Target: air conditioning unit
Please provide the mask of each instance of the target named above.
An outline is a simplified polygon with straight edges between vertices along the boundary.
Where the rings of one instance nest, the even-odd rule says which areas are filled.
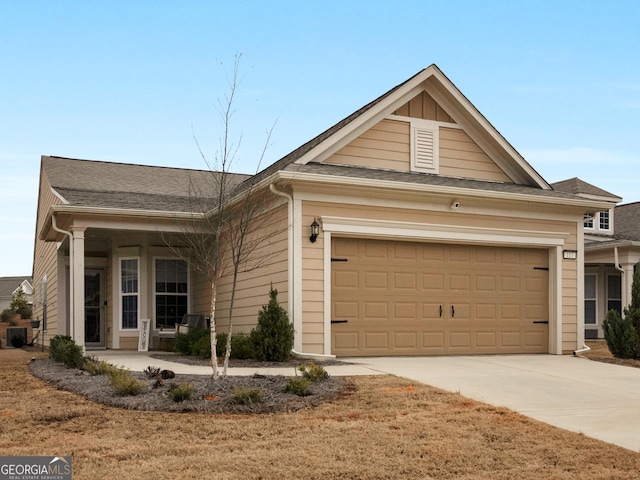
[[[27,327],[8,327],[6,331],[7,340],[6,347],[15,347],[20,348],[27,343]]]

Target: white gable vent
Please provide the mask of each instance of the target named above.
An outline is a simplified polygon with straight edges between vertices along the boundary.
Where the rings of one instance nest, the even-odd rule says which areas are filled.
[[[411,170],[415,171],[433,173],[438,173],[439,158],[438,157],[438,126],[426,127],[422,125],[418,126],[413,125],[411,131],[412,135],[411,144],[412,142],[411,155]]]

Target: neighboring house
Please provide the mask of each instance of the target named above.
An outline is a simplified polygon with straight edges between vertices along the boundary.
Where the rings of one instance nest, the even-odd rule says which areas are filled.
[[[620,312],[631,303],[631,292],[634,269],[640,260],[640,202],[620,205],[598,212],[584,221],[585,264],[584,283],[585,321],[585,337],[589,339],[603,338],[602,323],[608,311],[614,309]],[[575,178],[551,185],[556,189],[573,193],[586,198],[608,199],[617,203],[623,199]]]
[[[273,284],[295,327],[295,352],[316,355],[402,355],[512,353],[567,353],[584,346],[583,243],[583,216],[614,208],[616,198],[590,198],[553,189],[498,132],[434,64],[363,107],[253,177],[228,175],[241,199],[249,180],[271,203],[271,212],[284,227],[280,233],[268,236],[270,254],[268,264],[240,276],[233,319],[238,331],[248,331],[256,324],[259,308],[268,302],[268,287]],[[167,246],[166,239],[195,217],[192,209],[194,188],[215,198],[211,172],[42,157],[34,267],[36,297],[42,299],[34,314],[45,321],[46,338],[67,333],[87,348],[137,349],[141,319],[152,319],[152,339],[173,326],[183,313],[207,313],[211,296],[208,282]],[[223,331],[228,312],[229,278],[221,278],[215,312]],[[313,222],[320,225],[318,238],[310,236]]]
[[[14,276],[10,277],[0,277],[0,312],[10,307],[13,297],[21,287],[29,304],[33,303],[32,295],[33,291],[31,283],[32,278],[27,276]]]

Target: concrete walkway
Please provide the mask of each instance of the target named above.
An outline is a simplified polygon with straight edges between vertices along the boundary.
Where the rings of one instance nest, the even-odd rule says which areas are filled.
[[[607,364],[569,356],[539,355],[510,355],[506,356],[419,357],[390,357],[348,358],[349,365],[326,367],[329,375],[336,376],[391,374],[433,386],[493,405],[506,407],[540,421],[629,449],[640,452],[640,369]],[[210,367],[185,365],[156,359],[143,352],[101,351],[90,353],[98,358],[139,372],[151,365],[183,374],[211,374]],[[294,368],[229,368],[229,375],[251,375],[255,373],[294,376]]]
[[[640,451],[640,369],[608,364],[570,356],[538,355],[501,356],[352,358],[348,361],[385,373],[393,374],[427,384],[496,406],[502,406],[549,424],[572,431],[635,451]]]
[[[101,350],[99,351],[87,351],[89,355],[117,366],[121,366],[133,371],[141,372],[149,366],[170,370],[178,374],[211,375],[212,371],[211,366],[202,366],[190,365],[153,358],[154,352],[137,352],[117,350]],[[351,364],[331,366],[324,367],[330,376],[345,376],[378,375],[382,373],[367,366]],[[293,367],[279,368],[247,368],[229,367],[228,376],[246,376],[255,374],[272,375],[295,376],[296,372]],[[169,354],[164,358],[170,358]]]

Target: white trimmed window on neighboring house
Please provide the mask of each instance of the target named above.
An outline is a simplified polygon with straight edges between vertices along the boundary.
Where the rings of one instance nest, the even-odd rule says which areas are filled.
[[[611,209],[597,212],[592,216],[585,214],[584,217],[584,229],[586,232],[601,233],[609,235],[613,233],[612,211]]]

